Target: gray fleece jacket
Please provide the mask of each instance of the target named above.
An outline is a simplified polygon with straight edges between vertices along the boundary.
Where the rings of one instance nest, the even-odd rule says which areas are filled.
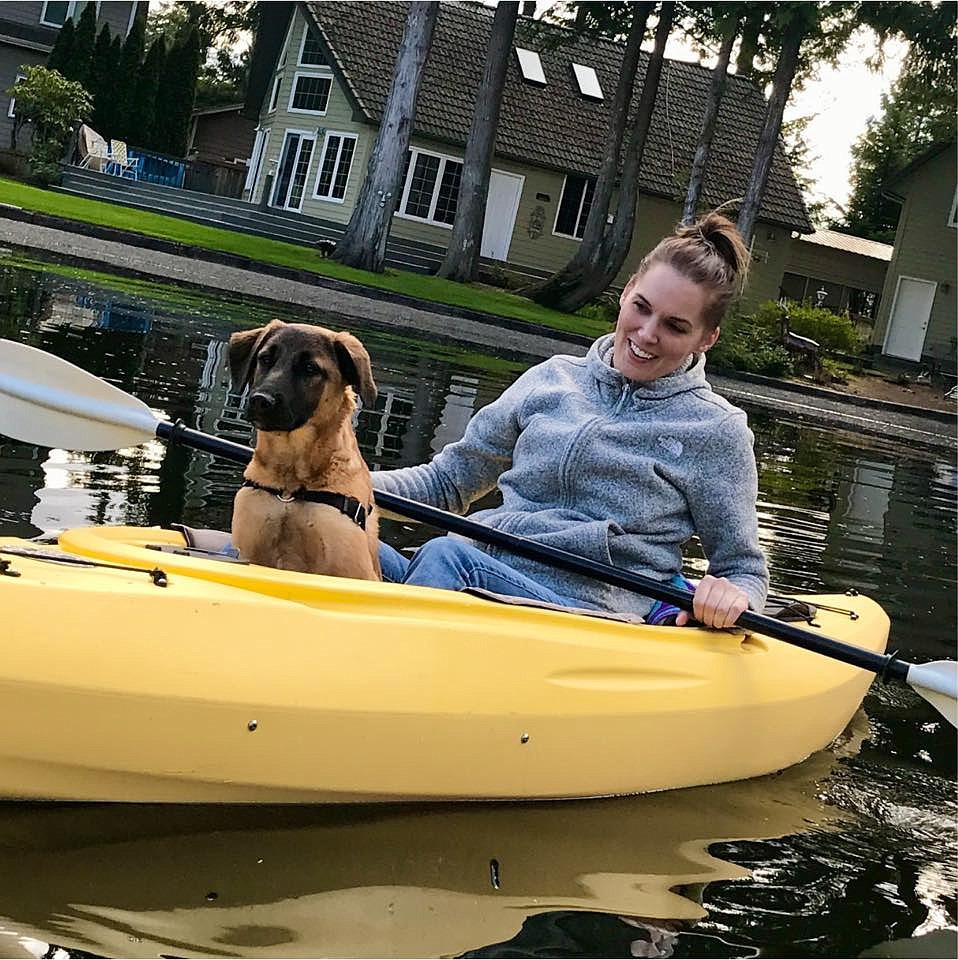
[[[756,467],[745,413],[713,393],[704,376],[704,355],[695,355],[688,368],[649,383],[630,382],[611,366],[612,334],[597,339],[585,358],[558,355],[526,371],[500,397],[474,414],[462,439],[443,448],[428,465],[372,473],[373,487],[463,515],[473,502],[499,485],[503,505],[473,515],[481,523],[577,554],[666,581],[682,571],[681,546],[696,532],[709,559],[709,573],[729,578],[747,593],[752,609],[762,609],[768,585],[767,564],[758,543]],[[561,571],[494,547],[477,546],[560,594],[598,608],[644,616],[653,602],[638,594]]]

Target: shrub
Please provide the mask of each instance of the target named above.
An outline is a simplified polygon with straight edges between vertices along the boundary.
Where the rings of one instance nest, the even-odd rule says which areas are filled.
[[[34,177],[42,183],[48,183],[55,179],[69,139],[76,123],[89,118],[92,108],[92,99],[86,89],[79,83],[65,79],[59,72],[40,66],[30,66],[25,69],[25,76],[6,92],[16,97],[15,134],[27,121],[32,124],[32,143],[30,166]]]
[[[738,314],[729,317],[722,323],[720,339],[708,354],[709,366],[724,368],[775,377],[787,376],[793,372],[791,357],[781,342],[778,318],[772,325],[765,316]]]
[[[839,314],[825,308],[789,301],[787,305],[789,316],[789,327],[792,332],[815,340],[824,351],[851,353],[858,353],[862,347],[862,342],[854,322],[847,313]],[[767,301],[759,306],[755,314],[756,321],[770,328],[780,329],[780,321],[782,308],[776,301]]]

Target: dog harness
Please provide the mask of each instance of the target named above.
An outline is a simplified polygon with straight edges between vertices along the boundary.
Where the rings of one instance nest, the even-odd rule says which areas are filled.
[[[288,494],[279,489],[261,485],[249,479],[245,479],[243,486],[263,491],[273,495],[282,502],[304,501],[331,506],[338,510],[364,530],[367,517],[372,508],[364,505],[357,499],[328,491],[318,491],[301,488]]]

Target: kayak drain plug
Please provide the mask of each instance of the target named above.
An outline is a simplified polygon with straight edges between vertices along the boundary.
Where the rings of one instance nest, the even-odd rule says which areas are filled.
[[[258,726],[258,722],[255,720],[250,720],[247,725],[248,731],[252,732],[256,730]]]
[[[524,744],[529,742],[530,737],[528,733],[523,733],[520,737],[520,743]]]

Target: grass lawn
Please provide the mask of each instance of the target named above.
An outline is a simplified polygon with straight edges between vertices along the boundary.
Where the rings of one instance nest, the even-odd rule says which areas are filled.
[[[43,189],[0,177],[0,203],[97,225],[115,228],[213,250],[244,256],[254,260],[313,272],[319,275],[445,304],[536,323],[549,328],[595,337],[610,330],[609,324],[593,318],[567,314],[541,307],[523,297],[481,284],[464,285],[433,277],[393,270],[380,274],[354,269],[320,257],[318,253],[306,247],[195,223],[178,218]]]

